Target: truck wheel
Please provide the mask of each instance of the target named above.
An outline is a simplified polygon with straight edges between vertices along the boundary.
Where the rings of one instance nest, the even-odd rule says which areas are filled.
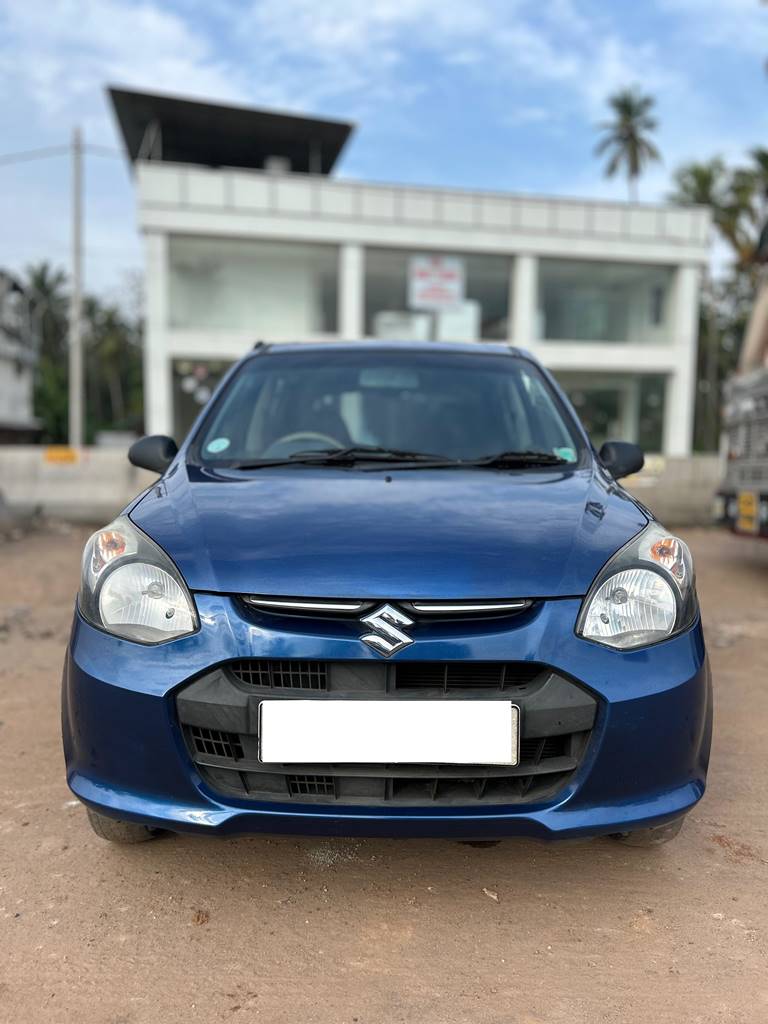
[[[99,813],[88,807],[86,809],[88,820],[93,830],[100,838],[112,842],[126,844],[133,844],[143,842],[157,837],[160,830],[131,822],[114,819]]]
[[[661,845],[671,841],[680,833],[683,824],[684,816],[662,825],[613,835],[612,838],[628,846],[641,847],[652,847]]]

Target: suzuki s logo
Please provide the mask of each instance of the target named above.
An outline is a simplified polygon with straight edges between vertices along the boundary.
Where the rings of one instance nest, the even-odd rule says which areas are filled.
[[[398,627],[414,625],[413,621],[400,611],[389,604],[385,604],[370,614],[360,619],[373,631],[362,636],[361,640],[380,654],[387,657],[399,651],[413,643],[412,639]]]

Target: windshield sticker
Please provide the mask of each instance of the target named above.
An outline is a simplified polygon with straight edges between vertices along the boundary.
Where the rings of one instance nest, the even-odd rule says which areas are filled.
[[[207,452],[213,454],[217,454],[226,450],[230,445],[230,439],[225,437],[220,437],[214,439],[207,444],[206,449]]]
[[[563,446],[565,447],[557,447],[553,449],[553,453],[564,460],[569,463],[575,463],[577,460],[577,452],[571,447]]]

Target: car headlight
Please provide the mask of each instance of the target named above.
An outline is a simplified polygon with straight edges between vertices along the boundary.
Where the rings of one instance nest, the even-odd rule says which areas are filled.
[[[584,601],[577,621],[576,632],[580,636],[613,648],[624,650],[647,646],[668,638],[687,628],[694,620],[698,610],[692,559],[684,542],[668,533],[658,523],[652,523],[614,556],[603,568],[594,581]]]
[[[127,517],[120,517],[103,529],[93,534],[86,544],[83,557],[79,605],[82,616],[93,625],[114,635],[145,644],[157,644],[195,632],[198,627],[198,619],[192,598],[177,568],[161,548],[134,526]]]

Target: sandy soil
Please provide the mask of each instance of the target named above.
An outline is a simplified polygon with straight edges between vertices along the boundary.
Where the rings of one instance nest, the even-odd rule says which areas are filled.
[[[676,842],[656,851],[631,850],[606,840],[572,846],[510,841],[485,849],[449,842],[170,838],[136,847],[115,847],[94,837],[65,785],[59,734],[59,675],[85,532],[48,529],[0,547],[0,1021],[120,1024],[257,1021],[338,1024],[483,1024],[584,1024],[658,1021],[760,1024],[768,1019],[768,768],[765,739],[768,716],[768,548],[707,531],[691,532],[716,684],[716,734],[709,792]]]

